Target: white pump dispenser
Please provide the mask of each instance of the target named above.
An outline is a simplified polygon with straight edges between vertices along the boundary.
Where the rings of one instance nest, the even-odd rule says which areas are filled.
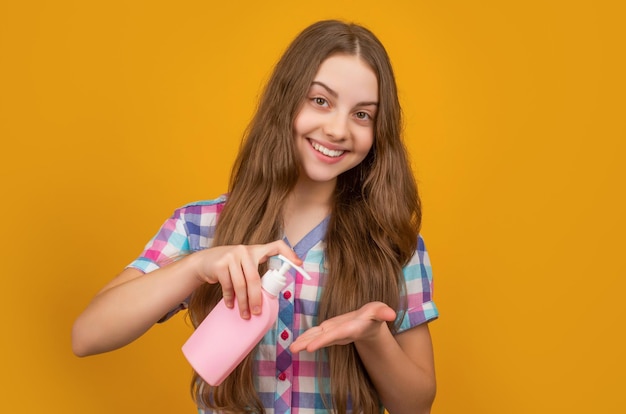
[[[277,297],[280,292],[286,285],[286,280],[285,273],[292,267],[294,268],[308,280],[310,280],[310,276],[300,267],[296,265],[288,259],[281,255],[277,257],[284,262],[279,270],[268,270],[262,278],[262,287],[270,294]]]
[[[278,296],[286,284],[285,274],[292,266],[309,281],[311,278],[306,271],[281,255],[277,257],[284,262],[279,270],[269,269],[261,279],[263,298],[261,313],[257,315],[253,315],[248,319],[242,319],[239,310],[236,299],[234,308],[226,308],[223,298],[212,310],[189,338],[182,348],[183,353],[196,372],[210,385],[215,386],[219,385],[251,351],[274,324],[278,314]]]

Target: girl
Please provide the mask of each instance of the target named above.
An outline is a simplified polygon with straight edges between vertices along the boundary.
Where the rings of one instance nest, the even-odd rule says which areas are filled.
[[[420,201],[401,137],[401,114],[393,72],[385,49],[372,33],[359,25],[324,20],[307,28],[294,40],[275,67],[244,140],[232,172],[228,196],[183,206],[167,221],[138,258],[101,290],[74,323],[73,351],[80,356],[109,351],[132,342],[154,324],[187,306],[195,327],[222,297],[231,309],[236,300],[243,319],[259,313],[261,302],[260,275],[269,267],[269,257],[281,254],[302,265],[314,279],[309,282],[293,271],[280,300],[279,320],[257,347],[220,386],[210,387],[194,374],[191,390],[201,413],[233,412],[276,413],[378,413],[385,407],[391,413],[429,413],[436,389],[431,339],[426,322],[438,317],[431,296],[432,281],[428,257],[418,232],[421,219]]]

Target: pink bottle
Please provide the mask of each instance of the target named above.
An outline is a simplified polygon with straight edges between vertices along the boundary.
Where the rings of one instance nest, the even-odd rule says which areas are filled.
[[[286,284],[285,274],[292,266],[309,281],[311,277],[301,268],[294,264],[282,255],[277,256],[284,262],[279,270],[269,269],[261,279],[263,296],[262,309],[260,315],[252,315],[250,319],[241,319],[236,300],[234,308],[230,309],[226,307],[223,298],[197,328],[182,347],[183,354],[197,373],[210,385],[218,386],[252,350],[275,323],[278,313],[278,296]]]

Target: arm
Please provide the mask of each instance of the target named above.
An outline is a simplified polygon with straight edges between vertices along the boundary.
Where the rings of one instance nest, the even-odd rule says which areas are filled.
[[[194,261],[191,256],[168,266],[147,274],[132,268],[127,268],[101,290],[75,321],[72,331],[72,351],[78,356],[86,356],[114,350],[130,343],[142,335],[165,314],[189,295],[202,282],[194,276]]]
[[[366,369],[384,405],[391,414],[403,414],[429,413],[434,399],[436,389],[432,343],[427,325],[423,324],[401,333],[394,337],[389,330],[385,321],[393,321],[396,313],[384,303],[376,302],[367,304],[358,310],[325,321],[319,326],[310,329],[296,339],[291,347],[292,352],[307,351],[312,352],[323,347],[333,345],[343,345],[353,342]]]
[[[427,324],[423,324],[399,334],[395,337],[390,334],[387,324],[382,323],[378,335],[370,340],[360,341],[355,341],[356,348],[385,407],[391,414],[406,413],[429,413],[435,397],[436,387],[432,342]]]
[[[298,264],[302,262],[282,240],[267,244],[248,246],[220,246],[199,251],[167,266],[146,274],[134,269],[126,269],[102,289],[75,321],[72,332],[72,349],[77,356],[85,356],[110,351],[121,347],[133,341],[143,334],[166,313],[181,302],[203,283],[220,283],[227,306],[233,308],[236,299],[243,318],[250,318],[250,312],[257,313],[260,309],[262,299],[260,277],[258,273],[258,264],[266,261],[269,257],[281,253]]]

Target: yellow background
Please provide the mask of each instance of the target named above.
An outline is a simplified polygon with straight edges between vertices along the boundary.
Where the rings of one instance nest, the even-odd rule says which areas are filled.
[[[478,413],[487,414],[622,412],[626,406],[624,240],[626,236],[624,184],[626,169],[624,10],[620,1],[406,1],[312,2],[122,1],[104,2],[3,0],[0,4],[0,114],[2,210],[1,367],[2,386],[1,413],[172,413],[195,412],[188,395],[189,369],[179,348],[191,331],[181,315],[122,350],[82,360],[73,356],[69,347],[72,321],[98,289],[133,259],[173,209],[189,201],[213,197],[225,191],[229,169],[263,83],[286,45],[303,27],[321,18],[342,18],[366,24],[382,39],[393,60],[407,121],[406,135],[424,203],[424,234],[433,264],[440,319],[432,324],[439,388],[434,414]]]

